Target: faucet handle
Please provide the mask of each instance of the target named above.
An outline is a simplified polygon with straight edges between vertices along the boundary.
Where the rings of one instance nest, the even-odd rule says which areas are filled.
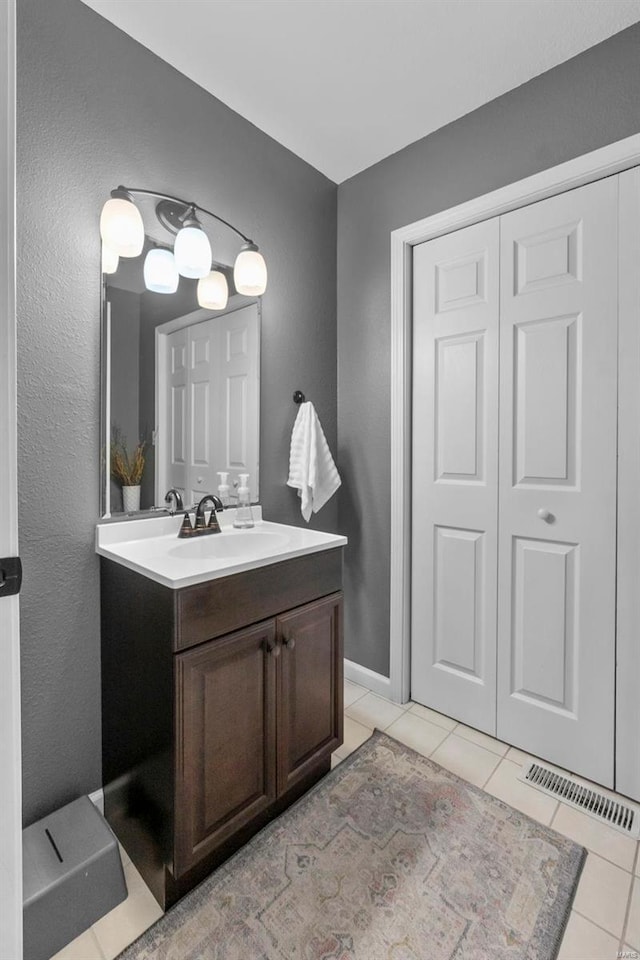
[[[209,521],[207,527],[210,530],[214,533],[222,532],[216,514],[216,509],[212,509],[210,515]]]
[[[191,522],[190,516],[187,510],[184,515],[183,521],[178,535],[179,538],[184,538],[192,536],[195,532]]]

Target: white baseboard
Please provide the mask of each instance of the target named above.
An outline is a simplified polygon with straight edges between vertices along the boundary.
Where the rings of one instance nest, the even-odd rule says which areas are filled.
[[[89,798],[94,805],[98,808],[104,816],[104,798],[103,789],[101,788],[89,794]]]
[[[391,685],[390,678],[384,676],[345,658],[344,661],[344,678],[367,688],[373,692],[388,699],[391,699]]]

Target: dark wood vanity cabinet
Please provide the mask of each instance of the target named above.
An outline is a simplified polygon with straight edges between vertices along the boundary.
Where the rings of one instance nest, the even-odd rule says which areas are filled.
[[[343,741],[340,680],[342,595],[332,595],[270,620],[201,645],[176,657],[177,733],[176,830],[175,872],[179,877],[261,813],[304,778]]]
[[[282,645],[282,653],[279,659],[277,711],[277,786],[279,794],[283,794],[305,778],[320,757],[332,753],[343,741],[342,639],[342,596],[334,595],[289,612],[277,619],[277,636]]]
[[[331,754],[342,742],[343,655],[342,636],[341,548],[175,591],[102,558],[103,710],[103,771],[106,817],[163,908],[174,902],[329,770]],[[216,636],[217,624],[235,627],[247,614],[256,621]]]
[[[275,622],[271,621],[204,644],[176,657],[177,755],[175,873],[180,876],[270,806],[276,800],[276,695]]]

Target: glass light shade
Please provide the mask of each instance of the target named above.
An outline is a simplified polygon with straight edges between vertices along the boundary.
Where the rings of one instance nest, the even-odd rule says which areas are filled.
[[[212,260],[212,253],[209,240],[205,232],[198,227],[188,226],[182,228],[177,234],[174,246],[174,255],[179,273],[186,278],[199,279],[207,276],[211,270]]]
[[[143,221],[140,212],[134,203],[122,198],[111,198],[105,204],[102,210],[100,220],[100,231],[103,243],[115,253],[122,257],[136,257],[140,255],[143,249],[145,236]]]
[[[102,262],[102,274],[112,274],[117,271],[119,262],[119,255],[111,248],[107,245],[103,243],[102,246],[102,254],[101,258]]]
[[[164,294],[174,294],[178,288],[179,276],[173,253],[167,250],[154,248],[147,253],[144,263],[144,280],[148,291]]]
[[[234,267],[234,284],[238,293],[248,296],[259,296],[264,293],[267,285],[267,270],[265,260],[258,250],[252,249],[246,249],[241,251],[236,259]]]
[[[219,271],[212,271],[205,277],[199,279],[197,287],[197,295],[198,303],[201,308],[219,310],[223,309],[227,306],[228,298],[228,284],[225,275]]]

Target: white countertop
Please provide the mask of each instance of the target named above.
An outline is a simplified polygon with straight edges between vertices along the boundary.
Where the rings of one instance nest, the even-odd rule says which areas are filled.
[[[222,533],[182,539],[177,537],[182,521],[182,515],[150,518],[112,523],[98,523],[96,530],[96,552],[173,590],[243,572],[286,560],[347,545],[347,537],[262,520],[260,507],[253,507],[255,526],[246,530],[233,528],[234,509],[217,514]]]

